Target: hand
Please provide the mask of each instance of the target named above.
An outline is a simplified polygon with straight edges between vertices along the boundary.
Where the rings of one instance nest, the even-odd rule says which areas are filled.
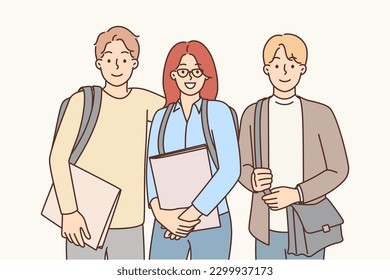
[[[202,213],[197,210],[194,206],[191,206],[185,210],[179,217],[182,220],[186,221],[190,221],[199,220],[199,219],[202,215]]]
[[[179,240],[175,237],[186,237],[189,233],[193,231],[194,227],[201,221],[196,220],[186,221],[179,218],[179,217],[187,208],[179,208],[181,209],[169,210],[164,210],[160,209],[156,214],[156,218],[167,230],[170,234],[166,232],[165,237]]]
[[[270,194],[266,195],[265,194],[262,198],[266,204],[270,207],[271,210],[279,210],[284,208],[292,204],[300,201],[299,194],[298,190],[296,188],[282,187],[278,187],[273,189],[272,189]]]
[[[88,239],[92,238],[91,237],[84,218],[78,211],[68,214],[63,214],[62,217],[62,236],[65,238],[70,242],[78,246],[84,247],[85,245],[84,238],[83,240],[83,235]]]
[[[265,191],[263,190],[268,189],[271,187],[272,179],[272,173],[270,169],[266,168],[257,168],[253,170],[252,177],[252,186],[255,192]]]

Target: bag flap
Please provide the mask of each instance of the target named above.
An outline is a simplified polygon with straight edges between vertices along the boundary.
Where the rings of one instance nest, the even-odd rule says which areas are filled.
[[[330,201],[326,198],[316,204],[296,204],[292,205],[294,215],[297,215],[301,222],[305,231],[311,233],[322,231],[327,232],[331,228],[335,226],[340,225],[344,222],[341,216]]]

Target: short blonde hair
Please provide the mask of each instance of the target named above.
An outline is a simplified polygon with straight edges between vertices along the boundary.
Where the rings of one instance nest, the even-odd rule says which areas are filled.
[[[264,65],[268,64],[272,61],[274,57],[276,52],[280,46],[284,46],[285,50],[286,50],[286,54],[289,59],[294,59],[298,63],[303,64],[301,65],[306,65],[307,61],[307,49],[306,45],[302,39],[296,35],[292,34],[286,34],[288,33],[282,35],[280,34],[272,36],[266,43],[263,50],[263,59]]]
[[[113,41],[122,41],[134,59],[138,59],[139,53],[139,44],[137,40],[138,36],[133,34],[131,31],[124,27],[120,26],[114,26],[107,31],[100,33],[95,44],[95,55],[96,59],[101,59],[106,48],[107,44]]]

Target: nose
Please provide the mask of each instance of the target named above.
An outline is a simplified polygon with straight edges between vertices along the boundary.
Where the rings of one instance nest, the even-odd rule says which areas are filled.
[[[117,58],[115,62],[116,66],[116,69],[120,68],[119,67],[118,60]]]
[[[284,74],[287,74],[286,65],[285,63],[283,69],[284,70]]]
[[[191,81],[193,77],[191,72],[189,72],[189,78]]]

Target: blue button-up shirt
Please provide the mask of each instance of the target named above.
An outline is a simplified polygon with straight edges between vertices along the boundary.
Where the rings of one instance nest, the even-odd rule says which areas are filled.
[[[217,171],[210,156],[210,161],[213,177],[207,184],[202,191],[193,202],[193,206],[203,214],[208,215],[217,205],[219,214],[227,213],[228,209],[226,200],[226,196],[235,185],[240,174],[240,166],[239,151],[237,137],[233,119],[230,109],[226,104],[220,101],[208,101],[208,120],[212,136],[214,140],[218,158],[219,168]],[[200,98],[192,107],[189,119],[186,121],[180,102],[176,103],[168,120],[164,140],[164,146],[165,152],[169,152],[194,146],[201,145],[206,143],[202,128],[201,115],[201,107],[202,101]],[[158,134],[164,113],[167,108],[163,108],[155,114],[152,124],[149,139],[148,158],[153,156],[158,155]],[[155,185],[151,169],[150,161],[148,160],[147,167],[147,181],[148,199],[150,204],[152,199],[157,197]]]

